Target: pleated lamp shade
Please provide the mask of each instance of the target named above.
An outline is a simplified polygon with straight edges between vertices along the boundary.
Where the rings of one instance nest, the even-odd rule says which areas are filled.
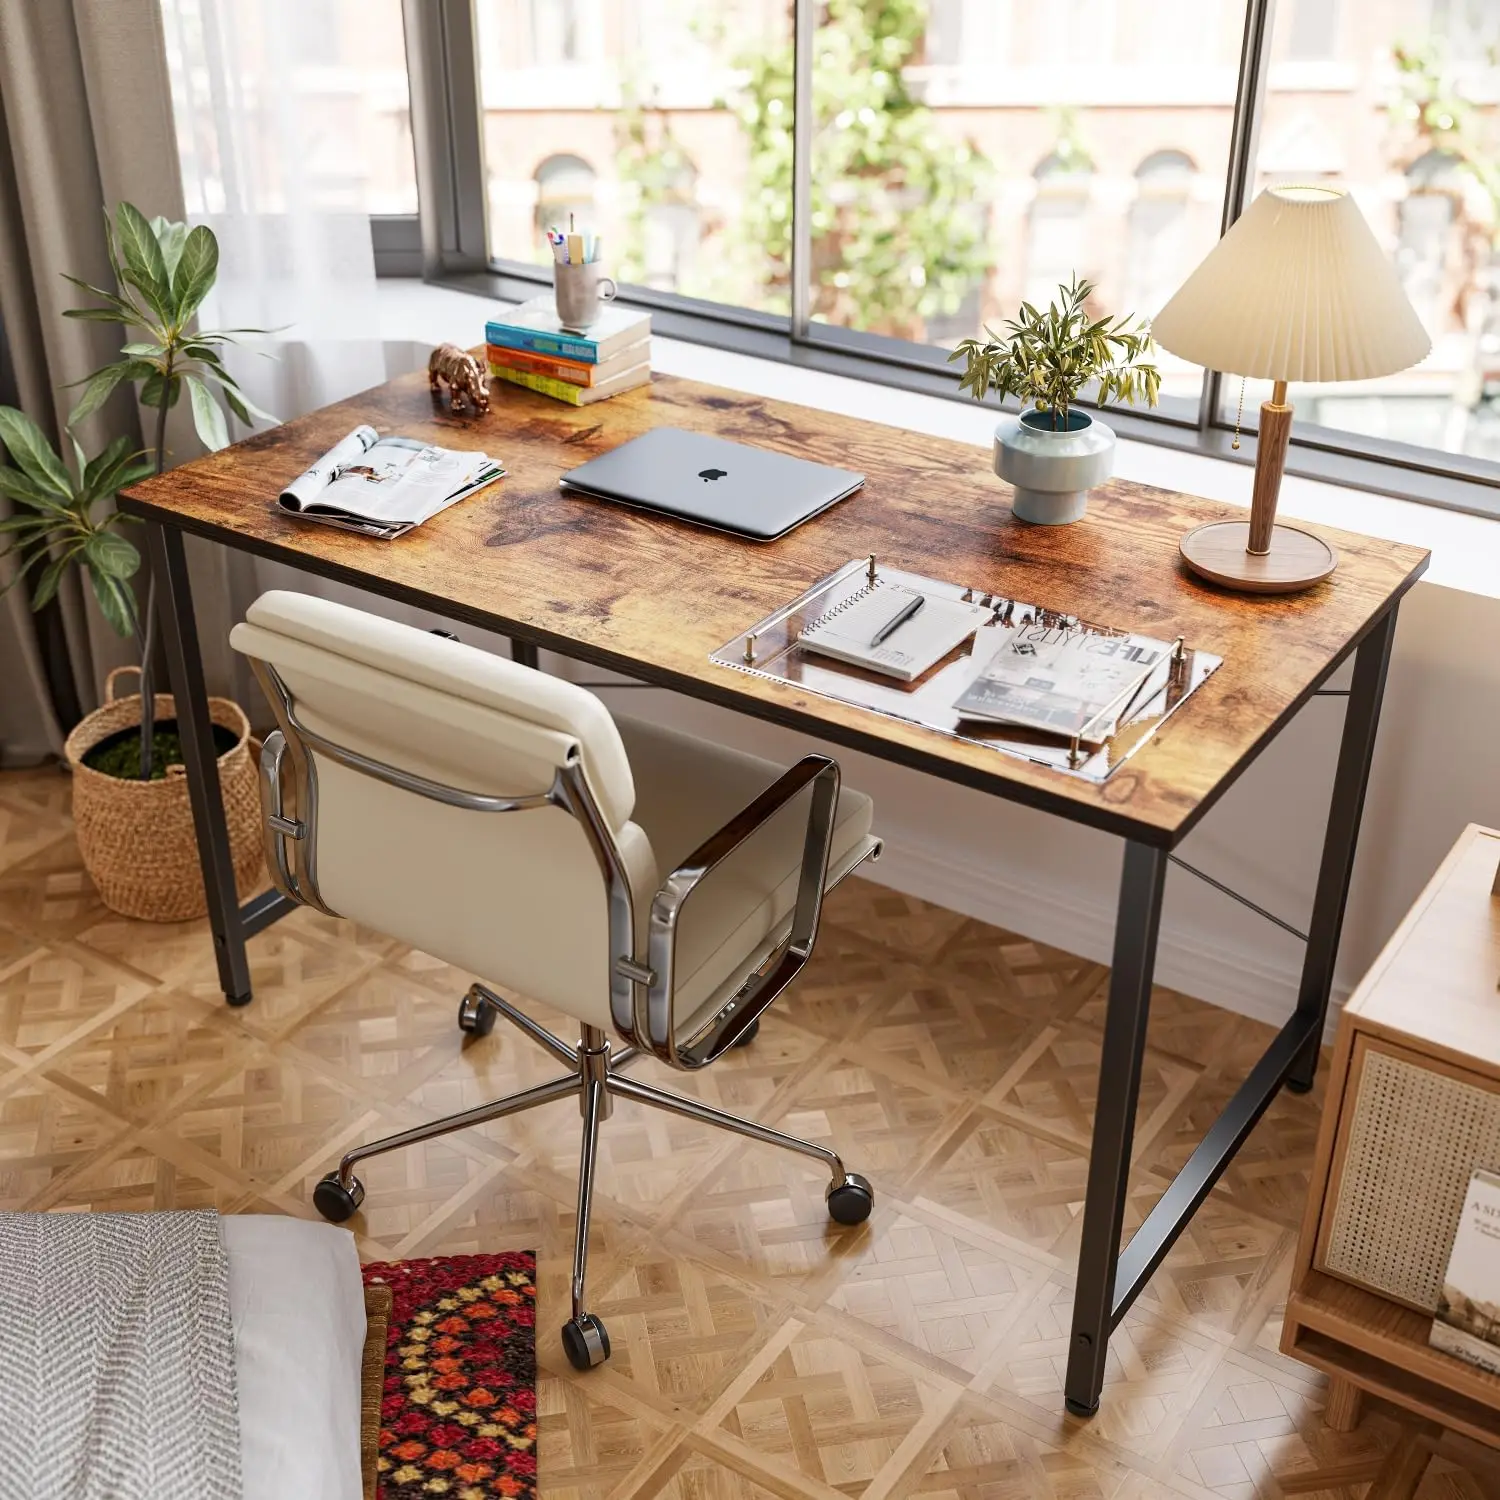
[[[1257,197],[1152,322],[1152,337],[1164,349],[1205,368],[1252,378],[1294,382],[1335,382],[1373,378],[1407,369],[1429,353],[1431,342],[1358,206],[1346,192],[1331,187],[1269,187]]]

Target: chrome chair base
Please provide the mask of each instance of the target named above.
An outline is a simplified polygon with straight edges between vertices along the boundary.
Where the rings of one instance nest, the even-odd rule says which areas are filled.
[[[571,1293],[572,1315],[561,1331],[568,1360],[582,1371],[608,1360],[611,1346],[604,1324],[584,1307],[589,1227],[600,1123],[610,1115],[614,1097],[626,1098],[804,1155],[821,1162],[831,1173],[825,1201],[833,1221],[854,1226],[867,1220],[873,1208],[873,1189],[865,1177],[848,1171],[833,1150],[624,1076],[622,1070],[641,1053],[633,1046],[615,1052],[603,1031],[585,1026],[578,1046],[570,1046],[486,986],[475,983],[459,1003],[458,1026],[465,1034],[487,1036],[501,1016],[566,1065],[568,1073],[492,1102],[356,1147],[343,1157],[338,1168],[318,1182],[313,1201],[322,1217],[338,1224],[353,1216],[363,1202],[366,1190],[352,1169],[359,1161],[570,1096],[578,1096],[584,1121]]]

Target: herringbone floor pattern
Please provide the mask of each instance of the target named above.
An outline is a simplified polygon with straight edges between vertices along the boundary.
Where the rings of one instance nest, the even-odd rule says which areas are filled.
[[[1279,1098],[1114,1339],[1103,1409],[1089,1424],[1064,1416],[1061,1383],[1102,1021],[1103,968],[860,881],[834,896],[819,954],[802,983],[771,1012],[756,1044],[699,1075],[641,1074],[835,1146],[877,1185],[878,1207],[867,1227],[835,1232],[826,1221],[820,1177],[779,1152],[623,1103],[605,1127],[591,1269],[592,1302],[613,1333],[614,1360],[586,1377],[568,1367],[555,1330],[565,1314],[578,1118],[570,1102],[368,1163],[366,1211],[354,1222],[362,1254],[378,1259],[534,1246],[540,1256],[541,1489],[556,1500],[837,1500],[1057,1500],[1293,1496],[1360,1500],[1396,1434],[1378,1411],[1350,1436],[1322,1428],[1322,1379],[1275,1349],[1320,1098]],[[302,910],[252,942],[256,1000],[241,1012],[222,1005],[204,923],[167,927],[126,922],[102,908],[77,860],[62,775],[49,770],[0,774],[0,1207],[138,1210],[196,1206],[310,1216],[309,1188],[348,1144],[542,1080],[554,1065],[502,1024],[490,1038],[464,1046],[453,1018],[468,977],[373,934]],[[1163,990],[1155,1003],[1127,1230],[1139,1222],[1268,1036],[1266,1027]],[[1436,1461],[1420,1494],[1430,1500],[1481,1496],[1477,1481]]]

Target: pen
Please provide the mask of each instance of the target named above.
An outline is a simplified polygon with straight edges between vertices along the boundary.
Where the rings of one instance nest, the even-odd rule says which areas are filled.
[[[877,647],[898,628],[917,614],[925,604],[925,597],[919,594],[913,597],[899,612],[876,632],[870,644],[870,649]]]

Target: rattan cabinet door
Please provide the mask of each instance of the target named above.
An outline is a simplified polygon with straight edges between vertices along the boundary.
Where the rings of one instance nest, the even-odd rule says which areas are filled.
[[[1314,1262],[1316,1268],[1429,1314],[1436,1310],[1451,1247],[1471,1175],[1477,1168],[1500,1172],[1500,1083],[1412,1051],[1362,1035],[1356,1037]]]

